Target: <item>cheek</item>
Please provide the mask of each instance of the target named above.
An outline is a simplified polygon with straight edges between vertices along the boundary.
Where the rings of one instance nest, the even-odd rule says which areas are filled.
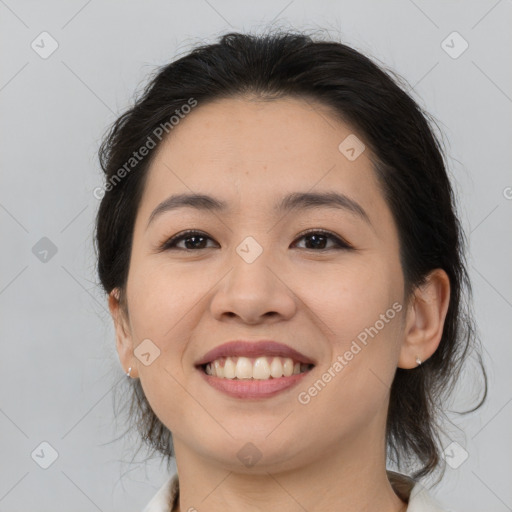
[[[140,380],[146,397],[153,411],[163,424],[178,436],[182,434],[184,417],[201,424],[201,414],[205,412],[196,406],[186,389],[187,370],[184,366],[184,354],[197,319],[194,306],[199,307],[199,302],[204,293],[196,284],[194,274],[182,271],[178,273],[167,265],[157,264],[150,265],[147,261],[138,264],[129,275],[127,290],[130,319],[135,350],[149,339],[158,348],[159,354],[152,363],[146,366],[143,360],[138,364]]]
[[[299,404],[299,411],[307,415],[309,428],[313,431],[320,428],[328,439],[366,430],[374,421],[382,421],[387,415],[387,406],[390,389],[396,370],[398,355],[398,345],[396,341],[400,334],[400,312],[395,311],[401,305],[395,302],[395,309],[391,306],[382,310],[387,322],[367,313],[339,318],[337,326],[339,335],[332,342],[332,356],[318,371],[315,380],[308,382],[308,387],[298,388],[296,399]]]
[[[131,322],[139,339],[150,338],[160,344],[161,348],[165,348],[165,341],[171,338],[176,340],[182,322],[186,322],[189,314],[193,317],[193,306],[198,304],[203,294],[198,277],[192,272],[182,270],[178,272],[165,264],[149,264],[149,262],[141,262],[138,267],[134,265],[135,271],[130,273],[128,281],[127,291]]]
[[[294,292],[299,293],[306,307],[311,310],[322,321],[318,324],[329,341],[329,345],[336,351],[345,351],[348,344],[367,328],[371,328],[377,322],[378,331],[390,331],[389,326],[397,324],[398,312],[391,305],[401,300],[401,279],[400,270],[384,261],[376,259],[354,261],[349,264],[332,267],[323,272],[318,271],[314,276],[303,272],[295,280]]]
[[[146,396],[152,408],[163,423],[170,427],[170,422],[184,412],[183,405],[186,401],[181,384],[184,380],[184,355],[193,327],[191,323],[195,321],[193,304],[197,302],[200,296],[200,290],[193,294],[194,287],[184,286],[184,281],[188,281],[181,272],[181,277],[158,265],[140,265],[133,267],[134,271],[129,274],[127,289],[128,303],[134,350],[139,360],[138,367],[140,379]],[[151,354],[147,358],[138,356],[147,352]]]
[[[378,259],[338,270],[331,275],[325,275],[317,282],[319,286],[305,294],[312,305],[315,315],[322,321],[317,323],[324,337],[324,344],[330,348],[330,358],[323,363],[313,387],[299,390],[305,393],[299,403],[308,402],[308,406],[319,415],[328,408],[334,425],[350,421],[364,421],[383,406],[396,370],[401,332],[401,320],[405,310],[402,301],[402,282],[400,266]]]

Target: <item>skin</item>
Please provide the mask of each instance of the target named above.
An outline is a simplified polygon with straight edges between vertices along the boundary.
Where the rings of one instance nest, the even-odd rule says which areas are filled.
[[[126,292],[128,311],[122,309],[114,289],[108,301],[116,329],[117,347],[123,369],[132,368],[131,378],[140,378],[145,393],[156,415],[172,431],[180,482],[180,511],[197,510],[363,511],[398,512],[407,506],[394,492],[386,476],[385,427],[390,387],[397,367],[411,369],[417,367],[416,356],[426,361],[438,348],[449,301],[449,279],[444,271],[437,269],[406,304],[397,229],[373,170],[368,147],[355,161],[349,161],[337,148],[344,139],[355,130],[335,119],[326,107],[305,100],[288,98],[265,102],[246,97],[219,100],[198,107],[176,126],[153,160],[136,220]],[[194,364],[203,354],[226,341],[272,339],[286,344],[316,360],[316,366],[298,386],[270,398],[246,400],[228,397],[206,384]],[[328,208],[298,211],[275,216],[271,206],[289,192],[334,191],[347,195],[365,209],[371,224],[347,210]],[[324,374],[364,329],[373,325],[396,302],[404,307],[306,406],[296,398]],[[220,214],[185,208],[160,214],[147,226],[152,210],[172,193],[206,193],[228,202],[230,210]],[[158,251],[159,243],[187,229],[198,229],[208,237],[203,243],[179,242],[178,249]],[[310,229],[324,229],[349,242],[354,250],[335,250],[335,242],[321,238],[320,248],[301,234]],[[236,253],[236,247],[249,235],[264,249],[261,255],[250,265]],[[143,339],[149,339],[162,351],[147,367],[133,353]],[[249,441],[255,445],[262,458],[252,467],[243,466],[236,453]]]

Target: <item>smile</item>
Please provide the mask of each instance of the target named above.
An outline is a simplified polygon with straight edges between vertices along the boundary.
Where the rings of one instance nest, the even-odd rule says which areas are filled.
[[[231,356],[219,358],[198,367],[201,375],[210,386],[228,396],[240,399],[257,399],[270,398],[295,386],[311,371],[315,365],[297,362],[292,359],[275,356],[261,356],[252,358],[246,357],[236,357]]]
[[[205,374],[220,378],[234,380],[244,380],[248,379],[261,380],[277,379],[283,377],[288,377],[309,371],[314,366],[310,364],[301,363],[290,358],[271,356],[261,356],[256,358],[242,357],[222,357],[204,365],[203,366]]]

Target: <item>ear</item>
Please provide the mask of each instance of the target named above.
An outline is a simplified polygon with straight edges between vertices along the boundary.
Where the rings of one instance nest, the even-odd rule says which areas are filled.
[[[119,289],[115,288],[110,292],[108,304],[111,315],[114,322],[116,337],[116,345],[119,358],[122,366],[126,373],[131,366],[130,376],[136,378],[137,374],[137,367],[134,355],[133,342],[127,314],[124,310],[119,300],[120,294]]]
[[[410,369],[417,366],[416,357],[425,362],[437,349],[442,337],[445,319],[448,309],[450,297],[450,284],[449,277],[443,269],[436,269],[427,276],[426,281],[413,292],[406,314],[404,337],[397,366],[404,369]]]

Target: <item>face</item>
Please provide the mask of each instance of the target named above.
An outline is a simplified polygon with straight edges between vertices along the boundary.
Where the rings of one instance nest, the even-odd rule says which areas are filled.
[[[293,98],[264,102],[233,98],[200,105],[175,127],[154,158],[136,219],[126,294],[128,311],[124,338],[117,343],[121,360],[133,368],[156,415],[172,431],[175,446],[194,451],[198,456],[229,469],[241,467],[239,450],[251,441],[261,457],[257,465],[263,470],[292,467],[321,458],[337,447],[355,447],[383,435],[390,387],[395,373],[403,334],[403,282],[397,229],[373,171],[368,147],[355,160],[351,151],[343,153],[338,146],[350,135],[360,137],[351,127],[336,120],[324,106]],[[203,370],[195,366],[207,352],[231,340],[272,340],[294,349],[314,362],[314,367],[271,396],[233,396],[208,383]],[[223,209],[186,206],[152,212],[173,194],[205,194],[226,205]],[[342,201],[327,204],[298,201],[292,209],[275,209],[289,194],[338,194]],[[196,232],[166,244],[169,239],[188,230]]]

